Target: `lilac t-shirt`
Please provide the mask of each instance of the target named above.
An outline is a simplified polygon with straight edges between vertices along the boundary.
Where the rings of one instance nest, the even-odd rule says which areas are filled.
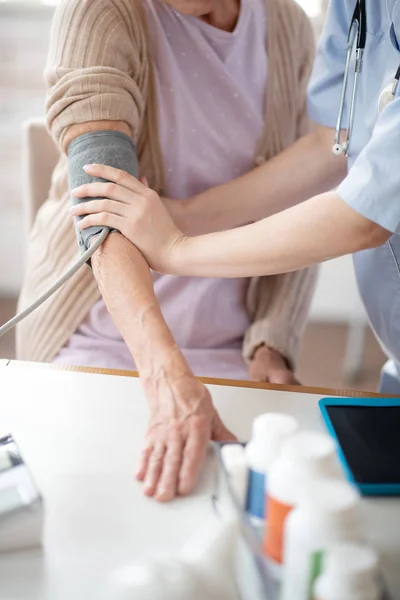
[[[167,195],[178,200],[231,180],[252,168],[256,146],[263,129],[267,71],[265,0],[242,0],[238,22],[233,33],[220,30],[196,18],[183,15],[157,0],[145,0],[154,57],[159,111],[159,132],[165,167]],[[243,337],[250,323],[245,304],[248,280],[181,277],[153,274],[155,291],[165,319],[194,372],[198,375],[220,377],[247,378],[247,371],[241,352]],[[134,364],[127,348],[106,310],[104,302],[100,300],[58,356],[55,362],[91,366],[133,369]]]

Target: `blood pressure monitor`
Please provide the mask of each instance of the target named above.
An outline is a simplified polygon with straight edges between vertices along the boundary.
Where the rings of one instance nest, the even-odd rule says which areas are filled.
[[[18,447],[12,435],[0,438],[0,552],[6,552],[40,545],[42,537],[43,513],[43,502],[32,476],[22,457]]]

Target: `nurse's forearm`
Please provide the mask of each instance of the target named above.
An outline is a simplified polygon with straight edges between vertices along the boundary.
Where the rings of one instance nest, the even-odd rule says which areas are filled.
[[[204,231],[210,230],[209,224],[212,224],[213,231],[231,228],[261,219],[281,211],[316,195],[330,190],[337,186],[346,175],[347,163],[345,158],[332,155],[332,149],[334,130],[318,126],[313,132],[302,138],[276,157],[259,167],[228,183],[211,189],[187,201],[187,215],[192,221],[204,223],[204,227],[198,228]]]
[[[172,274],[212,277],[246,277],[275,274],[292,271],[339,256],[352,253],[364,249],[378,246],[385,242],[391,235],[388,231],[362,216],[351,208],[333,191],[315,197],[292,208],[251,225],[232,230],[190,238],[185,238],[175,246],[171,253],[170,263],[167,268]]]

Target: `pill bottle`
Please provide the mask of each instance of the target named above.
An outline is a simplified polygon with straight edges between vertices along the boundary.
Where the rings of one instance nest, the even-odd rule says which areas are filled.
[[[238,503],[240,508],[244,510],[246,501],[248,481],[248,469],[244,447],[240,444],[224,444],[221,449],[221,458],[229,478],[232,491]]]
[[[271,466],[266,493],[266,508],[268,519],[265,527],[263,549],[268,562],[270,574],[275,579],[280,579],[283,559],[283,537],[286,518],[297,503],[306,483],[322,477],[339,477],[339,474],[335,452],[336,448],[332,438],[322,433],[314,431],[300,431],[285,441],[282,446],[280,458]]]
[[[362,530],[359,513],[360,507],[360,495],[352,485],[344,481],[332,479],[317,479],[304,485],[297,505],[289,515],[286,521],[284,531],[284,559],[281,600],[309,600],[312,596],[312,592],[315,581],[320,574],[325,554],[328,549],[337,542],[362,542]]]
[[[248,491],[247,496],[246,509],[252,520],[253,524],[258,525],[263,524],[265,516],[265,489],[268,485],[267,474],[272,464],[278,458],[282,445],[282,443],[298,430],[298,423],[294,418],[288,415],[277,413],[266,413],[256,418],[253,423],[252,432],[252,438],[250,442],[246,447],[245,454],[249,470]]]
[[[382,588],[379,578],[379,563],[377,553],[369,547],[358,544],[342,543],[334,546],[328,551],[324,559],[322,573],[315,582],[313,596],[313,600],[380,600],[382,596]]]

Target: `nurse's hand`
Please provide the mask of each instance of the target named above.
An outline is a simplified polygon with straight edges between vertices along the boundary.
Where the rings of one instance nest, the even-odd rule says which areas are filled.
[[[85,172],[94,177],[105,179],[112,183],[95,182],[83,185],[71,191],[72,196],[76,198],[103,198],[84,202],[74,207],[71,212],[75,216],[84,216],[77,226],[82,229],[92,226],[105,226],[119,231],[140,250],[148,262],[150,267],[159,272],[167,272],[171,252],[173,248],[185,239],[184,235],[176,226],[172,218],[157,193],[140,181],[127,173],[114,168],[102,165],[89,165],[84,167]]]
[[[286,385],[301,385],[290,369],[285,358],[279,352],[262,344],[256,351],[249,367],[249,371],[250,379],[254,381]]]
[[[136,477],[144,483],[146,494],[160,501],[169,501],[177,495],[188,495],[195,486],[210,441],[236,441],[235,436],[225,427],[213,405],[210,394],[203,384],[191,375],[181,377],[178,385],[174,385],[169,394],[165,387],[161,391],[155,377],[143,382],[146,394],[150,401],[150,419],[140,466]]]

